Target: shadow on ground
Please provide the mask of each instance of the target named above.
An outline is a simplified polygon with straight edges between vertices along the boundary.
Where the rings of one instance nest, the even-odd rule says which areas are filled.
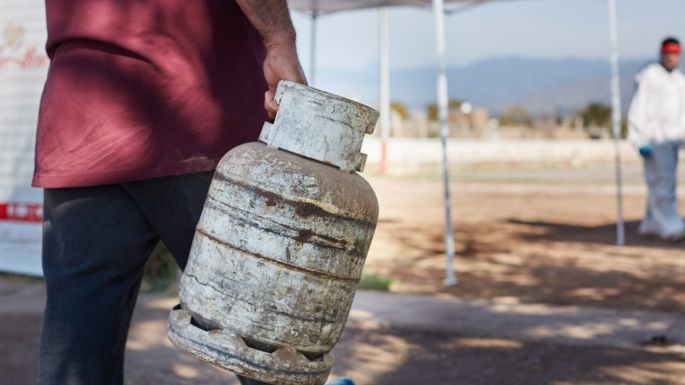
[[[536,227],[544,230],[544,232],[539,234],[522,235],[521,238],[525,240],[534,241],[571,242],[594,243],[605,245],[615,245],[616,233],[616,224],[596,225],[585,226],[576,224],[510,219],[509,223],[519,225]],[[640,221],[629,221],[625,223],[625,230],[627,242],[627,246],[648,247],[663,249],[681,249],[685,248],[685,241],[672,242],[661,240],[656,237],[646,237],[639,234],[639,229]]]
[[[629,309],[656,310],[670,312],[685,312],[685,261],[682,244],[677,245],[638,237],[638,221],[627,222],[627,232],[630,244],[625,247],[614,246],[615,228],[613,224],[588,226],[538,221],[517,220],[508,218],[490,223],[461,223],[455,227],[456,253],[455,265],[461,284],[456,287],[444,287],[442,281],[445,275],[444,236],[441,228],[436,226],[408,224],[400,222],[386,225],[394,227],[384,232],[383,254],[377,253],[370,258],[367,265],[369,270],[393,278],[398,282],[392,289],[401,292],[436,293],[470,299],[490,299],[510,297],[521,303],[540,303],[554,305],[571,305]],[[401,259],[392,257],[401,254]]]
[[[351,375],[359,385],[407,385],[421,383],[440,385],[531,385],[587,384],[598,385],[679,385],[685,376],[685,363],[681,354],[666,351],[565,345],[496,338],[479,338],[451,333],[422,331],[408,328],[391,328],[352,319],[335,351],[336,361],[334,376]],[[165,338],[165,321],[172,299],[147,295],[140,301],[131,330],[126,362],[127,384],[210,385],[238,385],[232,374],[208,365],[174,349]],[[0,371],[9,385],[27,385],[35,383],[37,349],[40,314],[35,312],[4,314],[0,321],[0,353],[4,358],[0,363]]]
[[[595,347],[563,346],[540,343],[529,343],[503,339],[473,338],[459,336],[403,330],[385,330],[382,334],[375,331],[350,328],[347,332],[348,342],[343,344],[344,352],[338,366],[343,373],[354,373],[356,369],[366,366],[374,367],[374,362],[380,358],[373,353],[377,350],[391,351],[401,345],[405,351],[394,353],[398,361],[385,371],[359,384],[393,385],[398,384],[415,384],[514,385],[553,385],[566,384],[621,385],[676,385],[685,374],[685,364],[681,355],[673,353],[652,353],[634,350]]]

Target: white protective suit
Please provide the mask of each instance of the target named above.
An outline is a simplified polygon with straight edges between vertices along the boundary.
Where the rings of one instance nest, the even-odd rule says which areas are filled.
[[[682,238],[685,234],[685,223],[678,213],[676,193],[678,154],[685,138],[685,76],[678,69],[669,72],[660,64],[652,64],[645,68],[637,77],[638,88],[633,98],[628,116],[629,124],[629,139],[638,148],[646,146],[651,147],[651,154],[644,158],[645,177],[649,190],[649,195],[646,214],[640,226],[640,233],[658,236],[665,239]]]
[[[685,137],[685,76],[678,68],[669,73],[659,62],[646,67],[637,75],[636,80],[638,87],[631,104],[628,117],[629,127],[629,140],[638,148],[644,145],[662,143],[668,141],[682,141]]]

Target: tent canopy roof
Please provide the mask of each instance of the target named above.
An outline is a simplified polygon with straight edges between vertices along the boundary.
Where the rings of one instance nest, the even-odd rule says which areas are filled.
[[[291,8],[301,11],[308,12],[314,12],[318,14],[323,14],[356,9],[373,8],[388,6],[430,6],[433,0],[289,0],[288,2]],[[459,3],[472,4],[485,2],[489,0],[445,0],[445,3]]]

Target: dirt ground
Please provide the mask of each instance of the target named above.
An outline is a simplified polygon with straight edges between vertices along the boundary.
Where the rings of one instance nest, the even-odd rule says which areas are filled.
[[[342,338],[334,350],[335,364],[332,377],[351,376],[358,385],[412,385],[419,384],[454,385],[685,385],[685,350],[678,348],[627,348],[581,344],[566,344],[555,341],[531,341],[504,338],[471,336],[467,334],[385,326],[371,322],[353,312]],[[166,337],[165,319],[176,300],[165,296],[147,294],[141,297],[134,318],[127,347],[125,385],[240,385],[231,373],[206,364],[172,347]],[[16,283],[0,279],[0,294],[4,306],[0,324],[0,385],[35,385],[36,379],[42,288],[40,283]],[[15,292],[14,299],[7,299],[10,291]]]
[[[579,183],[561,183],[563,176],[556,173],[555,179],[540,179],[533,183],[516,183],[516,173],[511,172],[503,183],[501,172],[488,180],[452,183],[452,203],[456,256],[455,264],[460,284],[447,289],[442,283],[445,274],[443,197],[439,179],[414,180],[403,178],[368,178],[381,198],[380,221],[367,263],[367,270],[397,280],[391,290],[399,292],[427,293],[471,299],[496,299],[505,297],[516,302],[635,309],[685,313],[685,243],[670,243],[642,237],[638,234],[639,221],[645,209],[645,191],[635,171],[629,173],[624,198],[627,246],[616,247],[616,200],[609,170],[605,170],[606,178],[601,182],[584,180]],[[681,198],[681,212],[685,213],[685,199]]]
[[[590,181],[585,174],[571,170],[536,174],[505,172],[458,175],[452,186],[456,264],[460,285],[444,288],[443,206],[441,185],[437,177],[368,177],[380,198],[381,216],[366,270],[395,280],[390,289],[398,293],[419,293],[427,296],[515,304],[539,304],[552,314],[558,305],[611,309],[628,314],[633,311],[660,312],[678,316],[685,311],[685,245],[640,238],[637,233],[638,221],[644,209],[645,193],[636,170],[629,171],[625,199],[628,246],[615,246],[615,201],[610,169],[597,172]],[[665,349],[657,346],[601,346],[585,340],[582,344],[569,344],[554,340],[534,340],[476,336],[464,333],[404,327],[369,322],[353,312],[343,337],[334,352],[337,358],[333,376],[350,375],[361,385],[685,385],[685,340]],[[174,349],[166,339],[164,321],[175,299],[159,295],[144,295],[138,305],[127,348],[127,384],[213,385],[238,383],[230,374],[204,364]],[[0,281],[0,357],[0,384],[27,385],[35,383],[40,312],[44,299],[41,282],[9,281],[4,277]],[[582,181],[564,176],[582,174]]]

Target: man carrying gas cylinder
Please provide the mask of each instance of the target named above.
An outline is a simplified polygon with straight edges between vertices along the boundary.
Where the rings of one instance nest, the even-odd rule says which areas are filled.
[[[676,193],[677,179],[677,168],[679,153],[685,139],[685,77],[678,67],[682,47],[676,38],[667,38],[662,42],[660,62],[648,66],[637,75],[637,88],[631,104],[628,118],[629,126],[629,139],[638,149],[644,161],[644,172],[649,194],[646,214],[639,228],[640,235],[656,236],[664,240],[677,241],[685,239],[685,223],[678,212]]]
[[[295,34],[285,0],[98,0],[46,0],[48,40],[46,46],[51,63],[40,106],[33,185],[44,189],[43,268],[47,293],[41,340],[38,379],[39,385],[120,385],[124,383],[124,354],[130,321],[146,261],[159,240],[165,243],[182,269],[186,264],[193,236],[217,162],[230,148],[256,140],[267,114],[273,117],[278,107],[273,97],[278,82],[284,79],[306,84],[296,51]],[[240,377],[242,384],[259,383]]]

